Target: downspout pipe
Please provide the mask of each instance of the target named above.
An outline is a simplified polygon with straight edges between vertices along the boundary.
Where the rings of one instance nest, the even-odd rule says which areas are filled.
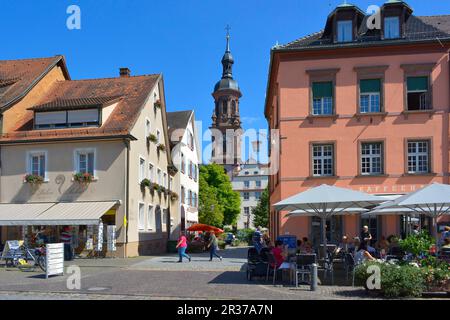
[[[126,218],[125,235],[124,258],[128,257],[127,256],[128,237],[129,215],[129,197],[130,191],[129,193],[130,185],[129,179],[130,165],[130,140],[124,140],[125,145],[127,150],[126,153],[126,170],[125,185],[126,183],[125,192],[125,216]]]

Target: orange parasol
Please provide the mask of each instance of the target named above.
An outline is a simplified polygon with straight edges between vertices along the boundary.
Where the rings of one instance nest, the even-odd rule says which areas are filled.
[[[193,225],[187,229],[187,231],[194,232],[198,231],[205,232],[212,232],[216,234],[219,234],[224,232],[222,229],[212,226],[204,224],[195,224]]]

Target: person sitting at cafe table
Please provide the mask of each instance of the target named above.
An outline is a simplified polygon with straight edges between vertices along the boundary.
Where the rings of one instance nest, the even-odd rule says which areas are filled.
[[[386,239],[385,236],[381,236],[379,240],[375,243],[375,248],[379,251],[381,252],[383,249],[386,253],[389,249],[389,243]]]
[[[372,261],[376,259],[371,255],[367,249],[367,245],[366,242],[362,241],[359,246],[354,258],[355,264],[361,264],[368,260]]]
[[[278,239],[275,243],[275,247],[271,251],[274,256],[275,259],[277,264],[277,267],[278,269],[285,260],[285,255],[283,246],[283,242],[279,240]]]
[[[341,240],[341,241],[338,246],[336,250],[338,252],[343,252],[347,253],[349,249],[349,240],[347,236],[345,235],[344,235]]]
[[[300,253],[309,254],[313,252],[311,243],[309,241],[307,237],[303,237],[302,239],[302,243],[300,247]]]
[[[354,237],[352,243],[349,244],[348,248],[348,252],[354,254],[357,250],[358,249],[361,242],[359,237]]]

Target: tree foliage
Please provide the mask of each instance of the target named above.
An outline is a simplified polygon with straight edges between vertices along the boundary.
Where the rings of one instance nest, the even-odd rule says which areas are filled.
[[[203,210],[199,217],[202,217],[202,223],[206,223],[207,220],[217,221],[221,212],[222,217],[221,225],[233,225],[235,224],[240,213],[240,194],[232,190],[232,186],[229,178],[222,166],[215,164],[208,164],[210,165],[205,165],[200,168],[199,203],[200,211]],[[214,204],[212,202],[216,202],[215,210],[208,209],[208,205]],[[206,217],[211,214],[214,217]]]
[[[199,182],[199,222],[202,223],[218,227],[222,227],[223,223],[223,210],[220,205],[216,197],[215,190],[209,186],[204,177],[200,173]]]
[[[260,199],[257,205],[252,211],[254,217],[253,218],[253,222],[255,227],[259,226],[268,228],[269,226],[269,195],[268,188],[266,188],[262,194]]]

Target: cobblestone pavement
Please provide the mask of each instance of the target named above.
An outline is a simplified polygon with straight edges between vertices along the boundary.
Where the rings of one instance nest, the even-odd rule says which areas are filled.
[[[69,290],[67,286],[68,274],[45,279],[43,273],[37,270],[33,272],[21,272],[16,269],[0,267],[0,299],[50,299],[54,300],[69,299],[81,300],[86,299],[225,299],[306,299],[310,300],[327,299],[370,299],[362,289],[342,285],[332,286],[322,285],[316,292],[311,292],[308,286],[295,287],[279,285],[274,286],[261,279],[249,282],[246,278],[245,267],[247,248],[242,248],[221,251],[224,257],[223,261],[216,260],[209,263],[209,257],[204,254],[193,255],[192,262],[176,263],[177,255],[167,255],[160,257],[143,257],[128,259],[99,259],[77,260],[71,262],[66,265],[78,265],[81,270],[81,288],[77,290]]]

